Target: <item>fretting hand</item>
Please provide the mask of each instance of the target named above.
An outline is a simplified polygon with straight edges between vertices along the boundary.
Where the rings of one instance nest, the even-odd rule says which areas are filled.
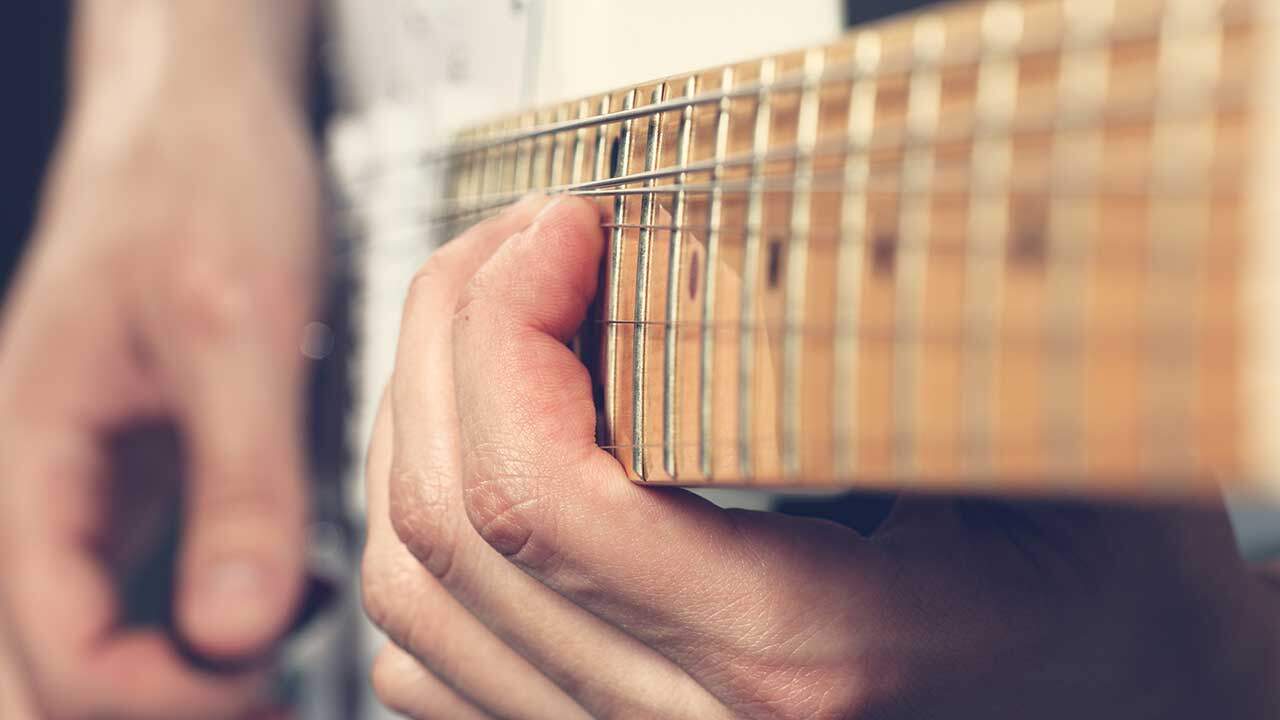
[[[1155,509],[905,498],[869,540],[830,522],[718,508],[687,491],[634,486],[595,441],[595,415],[587,372],[565,345],[581,323],[594,293],[603,244],[597,212],[587,202],[527,200],[444,247],[419,273],[406,304],[396,372],[386,395],[368,460],[370,531],[364,575],[365,606],[393,640],[375,668],[374,684],[387,704],[415,718],[522,717],[1078,719],[1274,718],[1278,611],[1239,558],[1222,509]]]

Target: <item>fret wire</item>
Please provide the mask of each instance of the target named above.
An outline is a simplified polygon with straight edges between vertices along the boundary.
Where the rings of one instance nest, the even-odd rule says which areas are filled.
[[[814,175],[813,150],[817,142],[820,118],[820,79],[826,60],[826,50],[814,49],[805,54],[804,73],[810,79],[805,86],[801,97],[796,129],[797,165],[793,178],[791,225],[791,241],[787,245],[785,304],[784,313],[790,327],[802,325],[805,316],[806,290],[808,267],[808,248],[812,208],[812,194],[809,190]],[[783,476],[799,479],[801,470],[799,442],[802,431],[803,368],[804,352],[802,337],[789,333],[784,336],[781,447]]]
[[[1153,191],[1160,187],[1201,189],[1195,200],[1173,205],[1160,193],[1149,203],[1148,246],[1150,276],[1143,296],[1148,329],[1144,384],[1146,413],[1144,443],[1147,466],[1174,478],[1176,469],[1197,466],[1200,460],[1192,424],[1198,385],[1199,354],[1193,341],[1199,311],[1194,301],[1201,289],[1197,269],[1201,259],[1200,242],[1211,234],[1211,209],[1203,191],[1214,154],[1215,128],[1212,115],[1195,127],[1164,123],[1162,108],[1189,94],[1210,98],[1221,74],[1222,36],[1216,22],[1221,0],[1168,0],[1157,59],[1157,109],[1151,151]],[[1185,348],[1185,352],[1169,355],[1168,347]],[[1192,40],[1185,30],[1193,29]]]
[[[617,388],[620,381],[618,363],[618,340],[616,327],[609,327],[606,336],[605,367],[606,377],[604,387],[606,418],[606,426],[612,430],[617,427],[618,416]],[[611,320],[618,320],[619,314],[622,272],[623,229],[614,229],[610,245],[607,281],[608,292],[606,304],[606,317]],[[617,172],[625,175],[629,170],[633,136],[633,120],[627,120],[621,127],[619,139],[619,156]],[[620,195],[614,199],[614,218],[626,218],[627,197]],[[624,96],[623,109],[632,109],[638,91],[632,90]]]
[[[516,181],[516,188],[513,192],[513,196],[522,196],[532,190],[530,180],[532,174],[537,142],[536,140],[517,142],[518,149],[515,167]],[[537,124],[537,113],[526,116],[532,123]]]
[[[476,165],[476,159],[472,154],[462,158],[460,165],[461,178],[459,194],[463,197],[473,197],[481,195],[481,188],[479,182],[479,176]],[[451,236],[456,234],[457,227],[453,227],[450,231]]]
[[[1075,359],[1051,349],[1082,341],[1086,332],[1084,308],[1079,300],[1088,291],[1093,238],[1099,227],[1099,206],[1093,198],[1055,197],[1049,207],[1046,272],[1047,318],[1050,333],[1048,358],[1047,411],[1048,446],[1054,467],[1062,477],[1080,477],[1087,469],[1083,435],[1088,407],[1084,370]],[[1059,75],[1059,106],[1068,104],[1085,117],[1103,112],[1110,83],[1110,51],[1096,41],[1107,35],[1116,15],[1115,0],[1069,0],[1064,4],[1066,47],[1080,49],[1063,58]],[[1071,140],[1068,127],[1055,128],[1052,161],[1055,186],[1065,186],[1072,182],[1094,184],[1102,171],[1106,140],[1101,130],[1088,130]]]
[[[565,136],[562,132],[551,135],[552,141],[551,165],[548,175],[548,187],[560,187],[563,183],[564,149],[563,141]],[[557,109],[556,114],[558,121],[562,123],[567,117],[567,111],[564,105]]]
[[[1149,104],[1135,102],[1109,108],[1109,112],[1093,115],[1070,109],[1064,110],[1061,114],[1047,113],[1030,121],[1014,123],[1007,134],[1014,138],[1056,130],[1082,132],[1101,128],[1103,123],[1116,126],[1124,124],[1149,122],[1154,114]],[[881,130],[877,140],[862,146],[851,145],[845,141],[819,143],[813,151],[819,155],[864,154],[880,151],[904,151],[920,144],[904,132],[892,133]],[[796,158],[796,147],[772,149],[760,156],[752,152],[726,158],[718,167],[714,161],[692,162],[686,173],[736,166],[749,165]],[[657,178],[668,178],[678,173],[670,168],[650,172],[630,173],[609,179],[584,183],[580,186],[565,186],[545,189],[549,193],[572,192],[583,195],[612,184],[630,184]],[[949,118],[950,132],[938,131],[933,144],[938,145],[954,142],[973,141],[999,136],[995,129],[978,126],[968,133],[961,122],[964,118]],[[1184,98],[1176,110],[1166,109],[1162,115],[1167,119],[1188,122],[1206,115],[1203,98],[1196,98],[1194,103]],[[1216,104],[1218,112],[1225,113],[1248,109],[1242,87],[1236,84],[1233,93],[1220,97]],[[519,199],[523,194],[493,198],[481,196],[473,200],[501,207]],[[441,205],[471,201],[447,198]],[[470,212],[472,207],[457,212]]]
[[[450,160],[457,155],[482,151],[492,144],[504,144],[587,127],[617,123],[680,109],[685,102],[681,100],[604,114],[594,118],[546,124],[515,135],[475,140],[468,144],[456,143],[450,148],[424,153],[424,159],[433,162]],[[724,95],[731,98],[750,98],[766,91],[778,92],[799,89],[806,81],[801,72],[768,82],[744,83],[729,91],[710,92],[688,99],[688,103],[697,106],[718,103]],[[1156,40],[1161,30],[1140,18],[1129,24],[1115,26],[1110,34],[1099,42],[1109,47]],[[1232,29],[1251,22],[1256,11],[1252,0],[1241,0],[1230,4],[1221,14],[1223,29]],[[1052,34],[1036,42],[1023,43],[1017,55],[1019,59],[1047,53],[1060,53],[1064,48],[1062,34]],[[909,74],[917,68],[910,57],[889,57],[880,64],[879,79],[884,80]],[[934,66],[940,70],[973,65],[980,60],[981,48],[966,48],[967,52],[944,55]],[[830,67],[822,76],[822,84],[847,83],[856,79],[857,71],[848,64]]]
[[[871,164],[868,155],[853,153],[846,158],[844,184],[848,188],[841,208],[842,220],[839,236],[836,323],[838,328],[851,329],[860,322],[865,259],[868,234],[868,198],[865,188],[870,184]],[[859,346],[850,332],[842,336],[835,348],[835,363],[832,447],[836,449],[834,463],[837,476],[852,477],[858,462],[857,445],[853,440],[858,432],[858,408]],[[852,147],[870,143],[875,135],[879,89],[876,73],[882,54],[882,39],[875,31],[868,31],[857,38],[854,51],[859,76],[852,86],[846,128],[847,143]]]
[[[709,226],[706,243],[702,320],[707,330],[700,336],[700,370],[699,389],[700,421],[699,463],[703,477],[714,477],[714,457],[712,452],[713,424],[713,379],[716,349],[710,330],[716,318],[723,204],[723,191],[717,187],[711,194],[708,216]],[[712,172],[712,183],[718,183],[728,147],[731,116],[731,99],[726,91],[717,108],[715,162]],[[722,70],[721,91],[731,90],[735,82],[735,70],[730,66]]]
[[[497,193],[501,193],[503,189],[503,179],[505,175],[505,157],[507,148],[506,144],[493,147],[492,156],[494,160],[493,175],[493,187]],[[499,133],[504,132],[506,123],[505,122],[495,125]]]
[[[664,426],[663,463],[666,474],[673,480],[681,476],[676,448],[680,420],[678,387],[677,382],[679,376],[678,335],[669,332],[664,338],[663,378],[664,382],[663,405]],[[678,323],[680,319],[680,302],[683,268],[683,250],[685,231],[686,193],[677,193],[672,213],[671,236],[668,257],[666,316],[669,323]],[[679,167],[687,166],[692,147],[693,106],[686,105],[681,115],[676,162]],[[697,87],[696,75],[686,80],[683,96],[688,97],[695,95]],[[685,181],[682,174],[677,182]]]
[[[583,182],[582,174],[587,128],[580,128],[575,133],[571,159],[572,166],[570,184],[576,186]],[[577,113],[579,119],[586,117],[590,114],[590,103],[586,100],[579,102]]]
[[[572,148],[570,185],[576,185],[583,182],[583,157],[587,131],[584,127],[574,133],[574,139]],[[575,355],[581,359],[585,357],[583,343],[584,337],[580,331],[573,336],[572,345]],[[578,118],[587,117],[590,113],[590,102],[582,99],[578,104],[576,112]]]
[[[925,15],[916,20],[914,40],[917,69],[910,82],[907,115],[907,123],[912,136],[923,141],[920,146],[907,150],[902,161],[902,188],[916,191],[900,198],[899,245],[895,267],[894,316],[899,331],[909,336],[920,334],[927,279],[927,249],[931,227],[930,205],[934,196],[932,187],[935,161],[930,141],[938,125],[941,100],[941,76],[935,65],[946,47],[945,26],[937,16]],[[921,361],[913,343],[903,343],[895,346],[892,363],[892,407],[894,442],[894,471],[903,476],[913,475],[918,464],[913,437],[918,427]]]
[[[528,139],[531,145],[530,161],[528,168],[528,175],[526,183],[527,193],[541,188],[538,182],[538,178],[543,174],[539,172],[539,165],[541,165],[543,153],[541,136],[536,136]]]
[[[500,165],[499,184],[499,192],[510,194],[514,193],[516,189],[517,175],[516,163],[519,144],[515,143],[503,147],[501,151],[502,161]],[[505,124],[511,127],[519,124],[514,119]],[[510,160],[507,159],[510,153]]]
[[[755,162],[751,168],[751,179],[748,183],[746,216],[748,231],[745,237],[739,313],[744,322],[739,348],[738,387],[739,403],[738,407],[739,469],[742,474],[750,476],[754,464],[752,456],[753,447],[747,439],[751,436],[755,401],[755,369],[756,337],[752,320],[755,316],[757,282],[760,268],[764,198],[759,177],[761,162]],[[760,62],[759,70],[761,90],[756,98],[755,126],[753,136],[753,154],[760,158],[768,148],[772,113],[772,96],[768,90],[773,84],[776,71],[776,59],[767,58]]]
[[[481,187],[482,195],[492,194],[496,188],[497,182],[497,166],[495,159],[498,152],[498,145],[488,147],[483,153],[484,157],[482,181]],[[485,134],[492,134],[492,127],[486,127]]]
[[[640,324],[633,337],[632,375],[633,403],[633,437],[642,444],[646,437],[647,405],[647,325]],[[637,265],[635,289],[635,319],[642,324],[648,319],[648,309],[653,230],[646,228],[640,231],[637,247]],[[663,137],[662,114],[654,114],[649,117],[649,125],[646,140],[646,170],[653,170],[659,163]],[[641,216],[643,224],[653,226],[658,203],[655,195],[649,194],[642,197]],[[648,477],[647,458],[639,448],[632,459],[636,474],[642,478]],[[652,103],[660,103],[666,100],[667,83],[660,83],[653,92]]]
[[[608,175],[609,147],[608,135],[602,125],[595,128],[596,134],[596,139],[594,163],[592,182],[599,181]],[[609,112],[611,99],[607,95],[601,100],[600,113],[605,114]]]
[[[987,4],[982,24],[987,54],[980,63],[976,105],[985,125],[994,129],[990,137],[975,141],[971,155],[974,183],[985,190],[970,197],[968,233],[970,250],[966,259],[964,290],[964,319],[970,338],[995,338],[1000,332],[1006,250],[1009,232],[1010,193],[1014,146],[1002,129],[1011,125],[1016,112],[1020,71],[1015,51],[1022,38],[1024,18],[1019,5],[1002,0]],[[1000,385],[999,353],[990,341],[978,340],[965,347],[962,357],[964,426],[968,431],[964,444],[964,467],[971,472],[992,472]]]

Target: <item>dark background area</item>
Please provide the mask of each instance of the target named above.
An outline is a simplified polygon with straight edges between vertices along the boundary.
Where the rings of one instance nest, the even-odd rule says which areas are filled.
[[[0,125],[3,129],[3,148],[0,152],[0,293],[4,292],[30,228],[45,167],[58,133],[62,114],[65,67],[65,49],[70,0],[28,0],[6,3],[0,13],[0,52],[3,58],[4,88]]]

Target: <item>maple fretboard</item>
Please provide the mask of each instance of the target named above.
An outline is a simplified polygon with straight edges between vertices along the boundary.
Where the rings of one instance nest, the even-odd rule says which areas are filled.
[[[450,166],[449,196],[433,215],[458,229],[534,190],[597,197],[613,211],[599,307],[580,344],[600,387],[601,439],[635,479],[651,483],[813,486],[843,485],[1175,494],[1225,482],[1280,490],[1280,463],[1268,437],[1280,396],[1269,369],[1280,367],[1280,304],[1280,252],[1274,246],[1277,154],[1270,134],[1280,62],[1271,0],[998,0],[954,4],[861,28],[830,45],[674,77],[514,116],[465,133],[440,157]]]

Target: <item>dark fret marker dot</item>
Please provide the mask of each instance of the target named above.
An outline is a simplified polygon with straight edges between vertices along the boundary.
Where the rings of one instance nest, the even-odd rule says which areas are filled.
[[[1010,259],[1011,263],[1033,269],[1043,266],[1046,251],[1044,235],[1037,230],[1024,230],[1016,235],[1010,249]]]
[[[872,268],[875,273],[881,275],[891,275],[895,267],[897,239],[893,234],[880,234],[875,237],[872,247]]]
[[[698,293],[700,276],[699,252],[695,249],[691,254],[689,277],[688,291],[690,299],[696,298]]]
[[[782,244],[779,239],[775,238],[770,240],[768,245],[767,268],[767,284],[770,289],[776,289],[779,284],[781,271],[782,253]]]
[[[621,137],[615,137],[611,144],[610,154],[609,177],[618,177],[621,164]]]

